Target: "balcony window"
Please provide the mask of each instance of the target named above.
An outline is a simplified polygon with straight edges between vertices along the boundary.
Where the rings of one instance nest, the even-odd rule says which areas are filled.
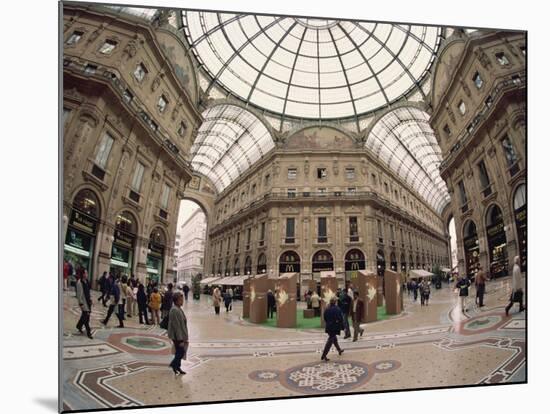
[[[97,67],[97,66],[89,64],[88,63],[85,67],[84,74],[87,75],[93,75],[96,73]]]
[[[513,165],[517,162],[518,159],[514,148],[508,136],[505,136],[501,141],[502,146],[507,163],[509,167]]]
[[[286,228],[285,243],[294,243],[295,239],[295,219],[293,218],[287,218],[286,221]]]
[[[295,168],[289,168],[287,171],[287,178],[290,180],[295,180],[297,176],[297,169]]]
[[[159,112],[163,113],[165,110],[167,106],[168,102],[167,98],[163,95],[161,95],[157,103],[157,107],[159,111]]]
[[[347,168],[345,169],[346,177],[349,180],[351,180],[355,179],[355,168]]]
[[[504,66],[509,65],[510,63],[509,59],[507,57],[503,52],[498,52],[500,53],[496,53],[495,56],[499,65]]]
[[[327,235],[327,224],[326,217],[319,217],[318,220],[318,243],[327,243],[328,240]]]
[[[459,194],[460,198],[461,205],[466,205],[468,201],[467,196],[465,189],[464,183],[461,179],[458,183]]]
[[[457,107],[459,111],[462,115],[465,115],[466,111],[466,106],[464,102],[464,101],[461,100],[457,106]]]
[[[358,230],[358,226],[357,217],[350,217],[349,220],[349,224],[350,240],[351,242],[355,242],[359,241]]]
[[[134,76],[137,81],[141,83],[145,77],[148,72],[145,66],[141,63],[139,64],[138,64],[134,72]]]
[[[134,171],[134,173],[131,185],[132,190],[133,190],[138,193],[140,192],[141,185],[142,183],[143,175],[145,167],[142,163],[138,162]]]
[[[69,37],[66,42],[67,45],[73,45],[79,42],[82,37],[84,33],[80,31],[74,31]]]
[[[105,133],[100,144],[95,160],[95,164],[103,169],[105,169],[110,152],[114,141],[112,137],[107,133]]]
[[[486,167],[483,160],[478,163],[478,167],[480,183],[482,189],[486,189],[490,185],[490,181]]]
[[[326,179],[327,177],[327,169],[325,168],[317,168],[317,178],[320,179]]]
[[[287,194],[288,198],[295,198],[296,196],[296,189],[294,188],[291,188],[287,189]]]
[[[479,72],[475,72],[474,76],[473,76],[472,80],[477,89],[481,89],[481,88],[483,85],[483,80],[480,75]]]
[[[111,54],[117,45],[117,42],[107,39],[100,48],[99,51],[99,53],[106,55]]]
[[[170,186],[168,186],[165,182],[163,185],[163,191],[161,199],[161,206],[165,209],[169,208],[168,207],[169,198],[170,194]]]

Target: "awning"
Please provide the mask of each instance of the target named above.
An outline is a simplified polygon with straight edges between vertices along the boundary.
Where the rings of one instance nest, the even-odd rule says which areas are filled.
[[[234,276],[230,277],[226,277],[221,279],[216,282],[221,285],[242,286],[245,279],[249,277],[250,276]]]
[[[447,273],[451,271],[451,269],[444,267],[441,268],[442,271]]]
[[[202,285],[206,285],[210,284],[215,281],[216,281],[221,278],[215,277],[209,277],[211,278],[206,278],[201,280],[200,283]]]
[[[422,269],[411,269],[409,273],[409,278],[421,278],[434,276],[434,274],[429,272]]]

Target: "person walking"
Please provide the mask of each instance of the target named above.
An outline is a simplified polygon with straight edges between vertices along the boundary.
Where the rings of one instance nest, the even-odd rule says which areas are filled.
[[[127,281],[128,279],[126,275],[123,275],[120,280],[121,301],[122,311],[122,319],[125,320],[126,318],[126,308],[128,289]]]
[[[142,283],[138,283],[136,298],[137,301],[139,318],[139,323],[149,325],[147,310],[147,302],[148,304],[147,296],[144,285]]]
[[[228,292],[231,300],[229,306],[229,311],[232,311],[232,304],[234,296],[234,292],[232,288],[233,287],[229,287]]]
[[[311,304],[312,308],[314,311],[314,316],[321,316],[320,313],[320,298],[316,291],[314,291],[311,297]]]
[[[115,310],[115,308],[118,308],[116,314],[117,318],[119,319],[119,323],[118,328],[123,328],[124,327],[122,318],[119,306],[120,306],[120,285],[117,279],[112,285],[111,290],[109,293],[110,300],[107,314],[105,319],[101,321],[103,325],[107,325],[109,320],[111,316]]]
[[[348,295],[346,290],[344,289],[340,291],[338,299],[338,306],[342,312],[343,316],[344,326],[343,326],[345,334],[344,339],[351,337],[351,333],[349,324],[349,320],[350,308],[352,300]]]
[[[66,291],[68,290],[68,285],[69,271],[70,267],[69,266],[69,262],[65,259],[64,258],[63,267],[63,290]]]
[[[108,280],[106,271],[105,270],[100,278],[99,278],[98,282],[101,294],[102,295],[98,297],[98,302],[102,302],[104,307],[105,305],[106,307],[106,301],[108,293],[107,288]]]
[[[306,302],[307,309],[312,309],[312,307],[311,298],[312,294],[311,290],[307,290],[304,295],[304,298]]]
[[[185,298],[185,302],[189,301],[188,300],[188,294],[190,289],[188,285],[186,284],[185,283],[183,287],[183,291]]]
[[[354,290],[354,298],[352,304],[352,313],[351,311],[354,332],[353,337],[353,342],[356,342],[358,339],[358,335],[363,336],[364,329],[359,326],[363,320],[364,310],[364,303],[359,297],[359,292]]]
[[[428,306],[429,297],[431,292],[430,286],[430,282],[429,282],[425,279],[423,279],[420,286],[420,292],[422,301],[422,305],[427,306]]]
[[[267,314],[269,319],[273,318],[274,309],[276,305],[274,293],[269,289],[267,293]]]
[[[417,282],[413,279],[411,282],[411,286],[413,293],[413,301],[415,302],[417,301],[418,293],[418,286]]]
[[[328,308],[325,311],[323,316],[325,323],[325,332],[329,335],[323,351],[321,358],[322,361],[328,362],[329,360],[327,356],[333,344],[335,346],[340,356],[345,351],[340,348],[338,343],[337,336],[340,335],[343,325],[343,314],[337,305],[337,299],[334,295],[330,300]]]
[[[230,311],[232,300],[232,296],[228,289],[227,289],[224,294],[223,301],[224,299],[224,304],[226,309],[226,313]]]
[[[220,289],[217,287],[213,290],[212,297],[213,305],[215,310],[215,314],[218,315],[219,315],[220,311],[221,295]]]
[[[161,318],[163,318],[167,315],[168,315],[173,305],[173,285],[172,283],[168,283],[167,288],[167,290],[162,298],[161,314]]]
[[[511,308],[515,302],[519,302],[519,312],[523,312],[525,309],[523,305],[523,285],[521,277],[520,258],[519,256],[515,256],[512,274],[512,290],[509,303],[504,310],[507,317]]]
[[[82,277],[77,280],[76,285],[76,297],[81,310],[81,316],[76,326],[77,330],[82,334],[82,327],[84,326],[86,330],[86,333],[89,339],[93,339],[89,323],[90,319],[90,315],[92,306],[92,302],[90,294],[90,285],[87,277],[87,273],[84,273]]]
[[[135,297],[134,290],[130,281],[129,280],[126,286],[126,311],[127,317],[131,317],[136,314],[133,310],[134,309],[135,311],[135,302],[136,298]]]
[[[175,375],[184,375],[187,373],[181,369],[181,360],[186,358],[187,351],[189,344],[189,339],[186,316],[182,308],[183,302],[183,294],[177,290],[173,295],[173,301],[174,303],[169,313],[167,335],[173,342],[175,350],[175,354],[173,359],[169,365],[172,369]]]
[[[484,295],[485,294],[486,282],[488,279],[485,272],[483,270],[482,266],[480,265],[477,272],[475,277],[476,297],[476,301],[479,307],[484,307]]]
[[[161,307],[162,299],[157,287],[154,287],[149,300],[149,307],[151,310],[151,315],[152,323],[158,325],[160,322],[160,314],[159,312]]]
[[[466,309],[466,300],[469,294],[469,288],[471,284],[468,278],[464,275],[462,275],[458,281],[455,287],[455,288],[459,290],[459,294],[461,311],[464,313]]]

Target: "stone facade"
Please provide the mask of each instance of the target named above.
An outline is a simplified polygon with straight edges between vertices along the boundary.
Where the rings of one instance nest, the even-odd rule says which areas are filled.
[[[207,225],[205,214],[201,209],[197,209],[191,215],[180,227],[179,232],[181,243],[177,260],[177,264],[178,280],[184,280],[191,285],[191,277],[203,273],[205,245]]]
[[[455,218],[457,238],[459,272],[472,274],[478,263],[495,276],[510,274],[514,256],[521,255],[523,271],[526,267],[526,205],[525,192],[526,170],[526,37],[523,33],[481,31],[468,36],[462,33],[448,39],[441,52],[433,81],[432,96],[433,111],[430,122],[437,135],[443,156],[443,161],[440,167],[441,175],[446,182],[452,201],[445,218],[448,223],[451,216]]]

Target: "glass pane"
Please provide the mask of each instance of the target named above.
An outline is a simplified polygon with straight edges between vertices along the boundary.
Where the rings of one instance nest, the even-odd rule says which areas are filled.
[[[95,163],[101,168],[105,169],[111,148],[113,144],[113,139],[107,132],[103,137],[96,158]]]

